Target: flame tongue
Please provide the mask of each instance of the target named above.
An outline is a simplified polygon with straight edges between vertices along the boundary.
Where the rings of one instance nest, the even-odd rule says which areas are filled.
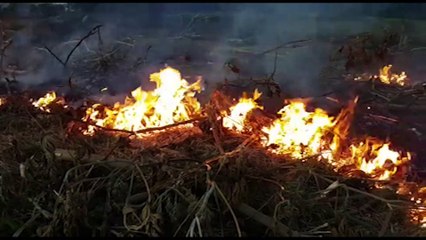
[[[252,98],[247,97],[245,93],[242,98],[240,98],[238,103],[230,108],[230,114],[223,113],[224,115],[228,115],[223,118],[223,126],[229,129],[233,129],[238,132],[243,132],[243,130],[248,129],[245,123],[248,113],[255,109],[263,109],[263,107],[257,104],[256,100],[260,98],[261,95],[256,88]]]
[[[409,80],[407,75],[405,72],[401,72],[401,74],[396,74],[391,72],[392,65],[387,65],[380,69],[379,70],[379,76],[375,75],[373,76],[368,76],[366,73],[361,76],[354,78],[355,81],[364,81],[369,80],[372,78],[377,80],[384,84],[393,85],[405,86],[409,84]]]
[[[282,117],[273,122],[272,126],[263,128],[262,131],[267,135],[263,140],[263,144],[266,146],[275,145],[278,147],[272,151],[276,153],[289,155],[295,158],[308,157],[306,156],[318,154],[323,150],[324,144],[324,137],[327,131],[331,130],[335,124],[333,121],[333,117],[329,117],[326,112],[318,108],[313,112],[307,112],[305,109],[306,107],[304,102],[299,101],[295,101],[286,106],[278,112]]]
[[[379,79],[382,83],[389,84],[396,84],[402,86],[406,85],[407,77],[406,73],[404,72],[398,75],[391,72],[392,65],[387,65],[380,69],[380,74]]]
[[[86,116],[82,119],[86,121],[89,120],[99,126],[116,129],[132,131],[136,131],[152,127],[158,127],[167,125],[182,121],[189,120],[192,115],[200,114],[201,110],[200,104],[194,96],[196,93],[201,91],[201,82],[200,80],[192,84],[181,78],[181,74],[175,69],[169,67],[157,73],[151,74],[151,81],[156,82],[157,88],[153,91],[143,91],[140,87],[131,92],[131,97],[127,97],[124,104],[117,103],[111,108],[106,107],[99,109],[101,105],[96,104],[86,110]],[[94,134],[95,127],[91,126],[83,133],[90,135]]]
[[[32,104],[34,107],[38,108],[43,111],[50,112],[50,109],[47,107],[51,104],[56,101],[57,101],[57,96],[55,92],[49,92],[44,96],[40,98],[36,101],[33,101]]]
[[[389,180],[392,176],[396,174],[398,166],[410,160],[411,156],[407,152],[407,156],[403,156],[396,151],[390,149],[390,144],[386,143],[384,144],[377,140],[368,139],[364,142],[362,142],[357,146],[351,145],[352,158],[356,163],[359,169],[368,174],[374,178],[380,180]]]
[[[342,140],[346,140],[347,136],[357,98],[335,118],[331,117],[323,110],[318,108],[311,112],[306,111],[306,105],[304,101],[293,101],[278,112],[282,116],[273,122],[270,127],[265,127],[261,130],[267,135],[261,139],[264,146],[276,146],[271,151],[278,154],[288,155],[294,158],[303,158],[318,155],[320,159],[324,159],[330,164],[337,169],[345,165],[350,165],[354,163],[357,168],[375,179],[382,180],[389,180],[397,173],[398,167],[411,159],[409,152],[404,156],[400,153],[390,149],[390,144],[372,138],[368,138],[357,145],[353,144],[350,146],[351,156],[347,156],[348,151],[340,152],[344,146]]]

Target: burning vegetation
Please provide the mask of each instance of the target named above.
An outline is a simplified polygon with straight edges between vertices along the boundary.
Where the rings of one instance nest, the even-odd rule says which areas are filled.
[[[393,65],[387,65],[380,69],[379,70],[379,75],[368,76],[367,78],[363,77],[357,77],[353,80],[358,81],[363,81],[372,79],[374,81],[378,81],[384,84],[400,86],[406,86],[410,83],[408,77],[405,72],[401,72],[400,74],[392,73],[391,69]]]
[[[84,130],[84,134],[93,135],[97,126],[114,129],[132,131],[139,131],[147,128],[160,127],[179,122],[190,120],[191,118],[201,114],[201,109],[200,104],[194,95],[201,90],[201,81],[190,84],[185,80],[181,78],[180,72],[172,68],[168,67],[160,72],[151,75],[151,81],[156,83],[156,89],[152,91],[144,91],[140,87],[131,92],[131,97],[126,98],[123,104],[116,102],[113,107],[104,106],[100,104],[94,104],[86,110],[86,114],[82,120],[93,123],[95,125],[88,126],[88,130]]]
[[[257,146],[262,146],[267,154],[282,158],[305,161],[311,159],[324,162],[334,171],[352,178],[351,172],[358,171],[362,172],[364,177],[357,176],[379,182],[373,186],[381,188],[388,182],[397,181],[405,181],[409,173],[408,168],[412,157],[409,151],[398,151],[392,148],[392,143],[368,136],[363,139],[349,135],[354,112],[358,97],[342,110],[337,116],[330,116],[324,109],[316,108],[311,111],[307,110],[310,100],[300,99],[288,100],[283,108],[277,112],[278,117],[271,120],[270,124],[258,129],[251,128],[249,115],[256,109],[263,110],[263,106],[257,102],[262,94],[256,89],[251,98],[246,93],[233,105],[227,110],[222,110],[220,120],[223,127],[236,134],[243,133],[251,133],[258,142]],[[195,95],[201,91],[201,82],[189,83],[182,78],[178,70],[169,67],[151,75],[151,81],[155,82],[157,86],[153,91],[145,91],[139,88],[131,92],[131,97],[127,97],[123,103],[117,103],[110,107],[98,103],[88,107],[82,120],[88,124],[86,129],[80,129],[83,135],[95,136],[97,132],[107,130],[133,132],[141,139],[149,136],[151,128],[157,135],[149,141],[158,141],[160,135],[168,135],[168,126],[179,126],[181,133],[195,127],[194,123],[180,124],[203,115],[201,106]],[[424,205],[421,192],[423,188],[419,187],[417,191],[411,199],[417,207],[410,209],[407,213],[411,220],[423,226],[426,222],[426,215],[423,209]],[[44,97],[32,102],[33,106],[50,113],[49,105],[58,100],[55,92],[49,92]],[[389,73],[389,68],[385,67],[379,79],[384,79]],[[209,171],[213,168],[210,165],[213,160],[206,160]],[[147,130],[146,134],[137,134],[142,130]],[[388,75],[393,79],[401,79],[392,75]],[[155,130],[159,128],[165,128],[160,132]],[[382,80],[386,84],[390,83]]]
[[[382,65],[378,75],[368,73],[355,77],[351,74],[343,91],[355,93],[349,96],[331,94],[307,99],[283,97],[278,83],[274,82],[275,71],[265,79],[253,80],[255,87],[238,91],[240,98],[232,99],[219,86],[205,105],[200,97],[203,89],[202,80],[192,81],[176,68],[167,67],[149,75],[155,86],[151,91],[138,86],[128,96],[112,105],[92,100],[79,104],[58,92],[50,91],[40,98],[34,98],[38,93],[13,94],[8,90],[8,94],[0,98],[0,210],[0,235],[27,236],[113,236],[121,237],[172,236],[359,236],[426,236],[426,184],[413,162],[420,157],[415,148],[409,148],[385,131],[398,124],[398,131],[408,124],[400,117],[382,112],[390,108],[407,109],[402,103],[407,98],[421,99],[425,94],[424,87],[414,84],[405,72],[398,74],[391,72],[392,66],[384,63],[395,40],[394,34],[373,51],[362,51],[363,45],[371,45],[368,39],[340,49],[349,59],[345,67],[350,69],[376,61]],[[93,51],[95,52],[97,61],[90,62],[103,72],[114,61],[113,52]],[[74,50],[92,35],[97,35],[101,43],[100,25],[96,25],[72,50],[64,61],[46,48],[65,68]],[[271,111],[265,98],[279,96],[280,111]],[[253,56],[257,58],[285,47],[296,48],[293,42]],[[245,69],[231,65],[227,67],[240,78]],[[146,56],[130,66],[133,71],[146,62]],[[107,94],[111,87],[102,86],[100,92]],[[70,92],[77,91],[69,77]],[[223,85],[239,87],[226,79]],[[133,41],[116,43],[129,46]],[[192,59],[185,55],[185,63]],[[127,65],[124,60],[117,65]],[[89,65],[80,60],[79,65]]]

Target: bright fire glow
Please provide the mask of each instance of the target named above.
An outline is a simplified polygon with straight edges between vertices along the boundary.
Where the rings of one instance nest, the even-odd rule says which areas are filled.
[[[402,154],[396,151],[390,149],[390,144],[388,143],[383,144],[380,140],[367,139],[365,142],[362,142],[357,145],[351,145],[352,158],[355,162],[358,168],[372,177],[379,180],[389,180],[397,171],[399,165],[405,163],[411,159],[411,155],[407,152],[406,156],[402,156]]]
[[[354,78],[355,81],[367,81],[371,79],[372,78],[386,84],[394,85],[405,86],[409,84],[409,80],[407,74],[404,72],[399,73],[401,74],[396,74],[391,72],[392,65],[387,65],[380,69],[379,70],[379,76],[375,75],[373,76],[365,74],[362,75]]]
[[[358,170],[361,170],[374,179],[381,180],[389,180],[396,174],[398,167],[411,159],[410,153],[403,154],[390,149],[390,144],[379,141],[372,138],[368,138],[357,145],[352,144],[348,150],[343,149],[350,125],[352,118],[354,105],[350,106],[342,111],[336,118],[331,117],[323,110],[318,108],[311,112],[306,111],[306,107],[305,102],[299,100],[293,101],[278,112],[282,116],[273,122],[271,126],[261,129],[266,134],[262,139],[262,145],[272,147],[271,151],[275,153],[289,156],[298,159],[318,155],[318,158],[325,160],[337,169],[348,164],[355,164]],[[356,98],[353,104],[357,102]]]
[[[131,92],[131,97],[126,97],[124,105],[118,102],[111,108],[99,104],[95,104],[86,110],[86,115],[82,120],[91,122],[98,126],[114,129],[136,131],[148,128],[165,126],[182,121],[189,120],[191,116],[200,114],[201,110],[200,104],[195,97],[196,93],[201,91],[201,79],[192,84],[181,78],[180,72],[170,67],[168,67],[157,73],[151,74],[150,78],[152,82],[156,82],[156,89],[152,91],[145,91],[140,87]],[[96,126],[88,126],[90,127],[82,133],[89,135],[94,135]]]
[[[282,116],[273,122],[272,126],[263,128],[262,131],[267,135],[263,139],[263,144],[266,146],[275,145],[273,152],[280,154],[288,155],[294,158],[301,158],[321,153],[326,146],[325,143],[325,135],[332,129],[335,124],[333,117],[329,117],[327,113],[323,110],[318,108],[313,112],[307,112],[305,104],[303,101],[293,101],[278,112]]]
[[[417,191],[413,194],[412,192],[407,193],[411,196],[410,200],[414,203],[415,207],[416,208],[410,209],[410,210],[409,214],[413,223],[417,224],[422,228],[426,228],[426,187],[418,187]]]
[[[40,98],[36,101],[33,101],[32,104],[34,107],[38,108],[43,111],[50,112],[50,109],[47,107],[51,104],[56,101],[57,101],[57,96],[55,92],[48,92],[46,95]]]
[[[244,93],[243,97],[240,98],[238,103],[230,108],[230,114],[225,116],[223,119],[223,127],[234,130],[238,132],[243,132],[244,129],[250,130],[252,129],[248,129],[245,125],[245,121],[248,113],[255,109],[263,109],[263,107],[258,105],[259,104],[255,101],[260,98],[261,94],[256,88],[253,95],[253,98],[250,98]]]
[[[403,72],[400,74],[396,74],[391,72],[392,65],[388,65],[386,66],[385,66],[381,69],[380,70],[379,80],[383,83],[388,84],[396,84],[402,86],[406,85],[408,80],[405,72]]]

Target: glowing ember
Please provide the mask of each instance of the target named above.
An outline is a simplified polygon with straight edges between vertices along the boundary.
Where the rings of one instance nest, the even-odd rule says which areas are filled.
[[[321,153],[326,148],[325,139],[326,133],[330,131],[335,124],[333,117],[329,117],[327,113],[323,110],[318,108],[313,112],[307,112],[306,109],[305,103],[301,101],[293,101],[278,112],[282,117],[273,122],[272,126],[263,128],[262,131],[267,135],[262,140],[264,145],[267,146],[275,145],[277,147],[272,151],[279,154],[289,155],[295,158],[300,158]]]
[[[414,195],[413,194],[410,200],[415,204],[415,208],[411,209],[410,210],[409,214],[413,223],[420,225],[421,228],[426,228],[426,187],[420,187]]]
[[[361,142],[358,146],[355,145],[351,145],[352,160],[354,161],[360,170],[371,176],[376,179],[381,180],[388,180],[394,175],[395,175],[400,165],[405,163],[411,159],[411,156],[408,152],[405,157],[400,153],[389,148],[389,143],[384,144],[380,141],[371,139],[367,139],[365,142]]]
[[[43,111],[50,112],[50,110],[48,107],[49,105],[58,100],[55,92],[48,92],[46,95],[38,99],[37,101],[33,101],[32,104],[34,107],[38,108]]]
[[[2,98],[0,98],[0,106],[5,104],[6,103],[6,99]]]
[[[225,113],[227,116],[223,118],[223,127],[234,130],[238,132],[242,132],[246,128],[245,124],[244,124],[248,113],[253,110],[257,108],[259,109],[263,109],[263,107],[258,105],[256,101],[262,94],[256,89],[253,95],[253,98],[250,98],[244,93],[243,97],[239,99],[238,103],[230,108],[230,113],[228,116],[225,111]],[[250,128],[246,130],[251,130]]]
[[[402,86],[406,85],[408,80],[405,72],[403,72],[400,74],[395,74],[391,72],[392,65],[387,65],[389,66],[385,66],[381,69],[380,70],[380,74],[379,79],[382,83],[389,84],[396,84]]]
[[[201,110],[200,104],[194,96],[196,93],[201,91],[201,79],[190,85],[186,80],[182,79],[180,72],[172,68],[168,67],[157,73],[151,74],[150,79],[156,83],[157,87],[154,91],[143,91],[140,87],[131,92],[131,97],[126,97],[124,105],[118,102],[111,108],[97,104],[87,109],[86,115],[82,120],[92,122],[98,126],[114,129],[136,131],[148,128],[166,126],[178,122],[189,120],[191,116],[200,114]],[[93,135],[96,127],[91,126],[82,133],[89,135]]]

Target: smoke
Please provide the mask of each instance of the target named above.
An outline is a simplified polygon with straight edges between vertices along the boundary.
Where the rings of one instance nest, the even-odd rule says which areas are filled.
[[[327,66],[330,53],[334,50],[329,42],[330,39],[371,30],[376,21],[373,17],[386,12],[391,4],[358,4],[340,3],[336,4],[318,3],[248,3],[230,4],[218,3],[199,4],[191,3],[184,4],[164,3],[127,3],[75,4],[59,5],[66,10],[53,11],[37,20],[39,24],[33,23],[15,36],[14,49],[10,52],[18,59],[25,55],[22,65],[32,70],[32,73],[18,78],[25,86],[30,87],[57,82],[65,82],[70,73],[42,47],[47,46],[63,59],[78,40],[97,24],[102,24],[101,33],[102,43],[119,44],[127,37],[132,38],[131,47],[121,44],[129,60],[120,62],[122,66],[99,77],[107,87],[123,93],[141,84],[145,85],[150,73],[156,72],[166,64],[176,67],[188,78],[201,75],[210,84],[221,82],[224,78],[235,79],[263,78],[273,71],[275,51],[261,56],[254,54],[268,50],[287,42],[298,40],[311,40],[303,47],[278,49],[277,65],[274,77],[286,90],[308,95],[320,91],[319,76],[323,68]],[[95,35],[87,39],[72,56],[71,60],[82,61],[89,52],[99,49],[99,38]],[[20,18],[30,17],[35,7],[31,4],[15,4]],[[150,46],[146,62],[133,72],[124,67],[131,65],[131,61],[145,57],[148,46]],[[223,65],[230,60],[236,62],[241,70],[239,75],[231,72]],[[76,80],[88,85],[87,79],[77,74]],[[43,7],[39,3],[37,13],[43,15]],[[197,13],[199,18],[193,18]]]

